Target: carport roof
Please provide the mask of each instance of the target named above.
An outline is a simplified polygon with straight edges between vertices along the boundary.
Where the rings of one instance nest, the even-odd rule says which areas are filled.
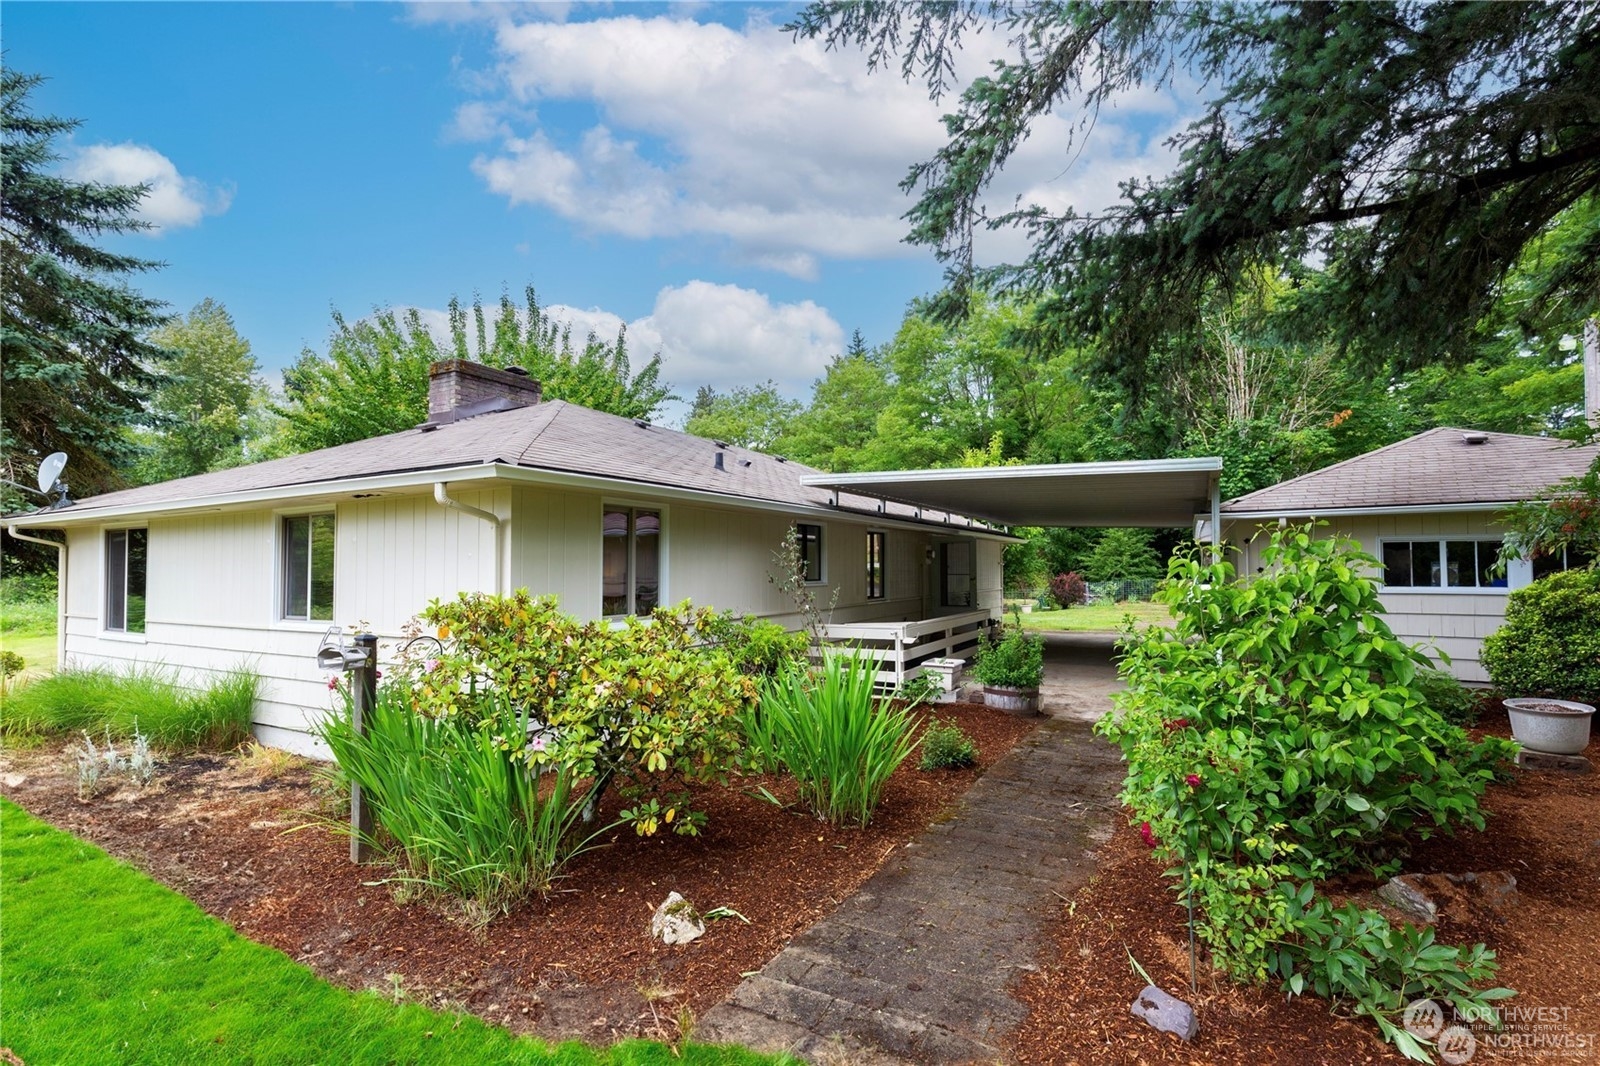
[[[962,513],[1008,526],[1192,527],[1196,515],[1209,515],[1216,503],[1223,460],[1216,457],[1063,464],[812,475],[802,478],[803,484],[865,495],[917,507]]]

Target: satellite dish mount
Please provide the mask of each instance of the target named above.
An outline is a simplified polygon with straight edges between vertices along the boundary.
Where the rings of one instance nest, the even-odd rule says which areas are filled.
[[[39,464],[37,475],[37,488],[0,478],[1,483],[47,500],[45,510],[53,510],[69,506],[73,503],[68,494],[68,486],[59,479],[68,461],[67,453],[58,451],[46,456]]]

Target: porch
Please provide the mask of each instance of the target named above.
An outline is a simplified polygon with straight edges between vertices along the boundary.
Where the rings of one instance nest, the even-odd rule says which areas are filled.
[[[893,691],[921,673],[930,659],[959,658],[970,662],[976,650],[979,639],[994,619],[994,611],[984,609],[913,621],[830,624],[823,627],[822,635],[831,645],[857,649],[879,661],[878,684]]]

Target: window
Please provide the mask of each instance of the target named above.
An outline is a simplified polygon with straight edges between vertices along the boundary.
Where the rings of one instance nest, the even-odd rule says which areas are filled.
[[[973,607],[975,602],[975,547],[973,542],[946,542],[939,545],[941,583],[942,590],[941,603],[943,607]]]
[[[106,532],[106,581],[105,630],[140,634],[145,633],[147,553],[148,530],[140,528],[112,530]]]
[[[808,583],[819,583],[823,581],[822,543],[823,529],[822,525],[797,523],[795,527],[797,543],[803,571],[803,580]]]
[[[643,615],[651,613],[660,603],[661,517],[658,511],[612,507],[603,514],[603,567],[602,612],[604,616]]]
[[[884,562],[886,534],[881,531],[868,531],[866,535],[867,556],[866,561],[866,575],[867,597],[870,600],[885,598],[885,585]]]
[[[1496,572],[1501,546],[1499,539],[1432,539],[1384,542],[1381,549],[1384,586],[1393,588],[1507,588],[1506,574]]]
[[[1531,560],[1532,580],[1537,580],[1551,574],[1586,567],[1593,558],[1590,554],[1579,549],[1570,547],[1559,549],[1553,553],[1541,554]]]
[[[331,621],[333,617],[333,584],[335,545],[335,519],[333,514],[287,516],[283,521],[283,617],[290,620]]]

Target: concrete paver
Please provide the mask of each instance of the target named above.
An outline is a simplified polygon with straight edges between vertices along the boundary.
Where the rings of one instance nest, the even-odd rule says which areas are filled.
[[[1007,991],[1022,973],[1034,968],[1046,919],[1092,873],[1094,852],[1110,831],[1123,770],[1117,751],[1092,735],[1089,724],[1107,709],[1116,681],[1105,643],[1079,639],[1049,643],[1043,702],[1049,718],[988,771],[966,795],[954,817],[932,827],[890,857],[879,871],[834,913],[805,932],[703,1019],[696,1036],[769,1050],[786,1050],[820,1063],[861,1065],[1004,1062],[1004,1041],[1027,1012]]]

